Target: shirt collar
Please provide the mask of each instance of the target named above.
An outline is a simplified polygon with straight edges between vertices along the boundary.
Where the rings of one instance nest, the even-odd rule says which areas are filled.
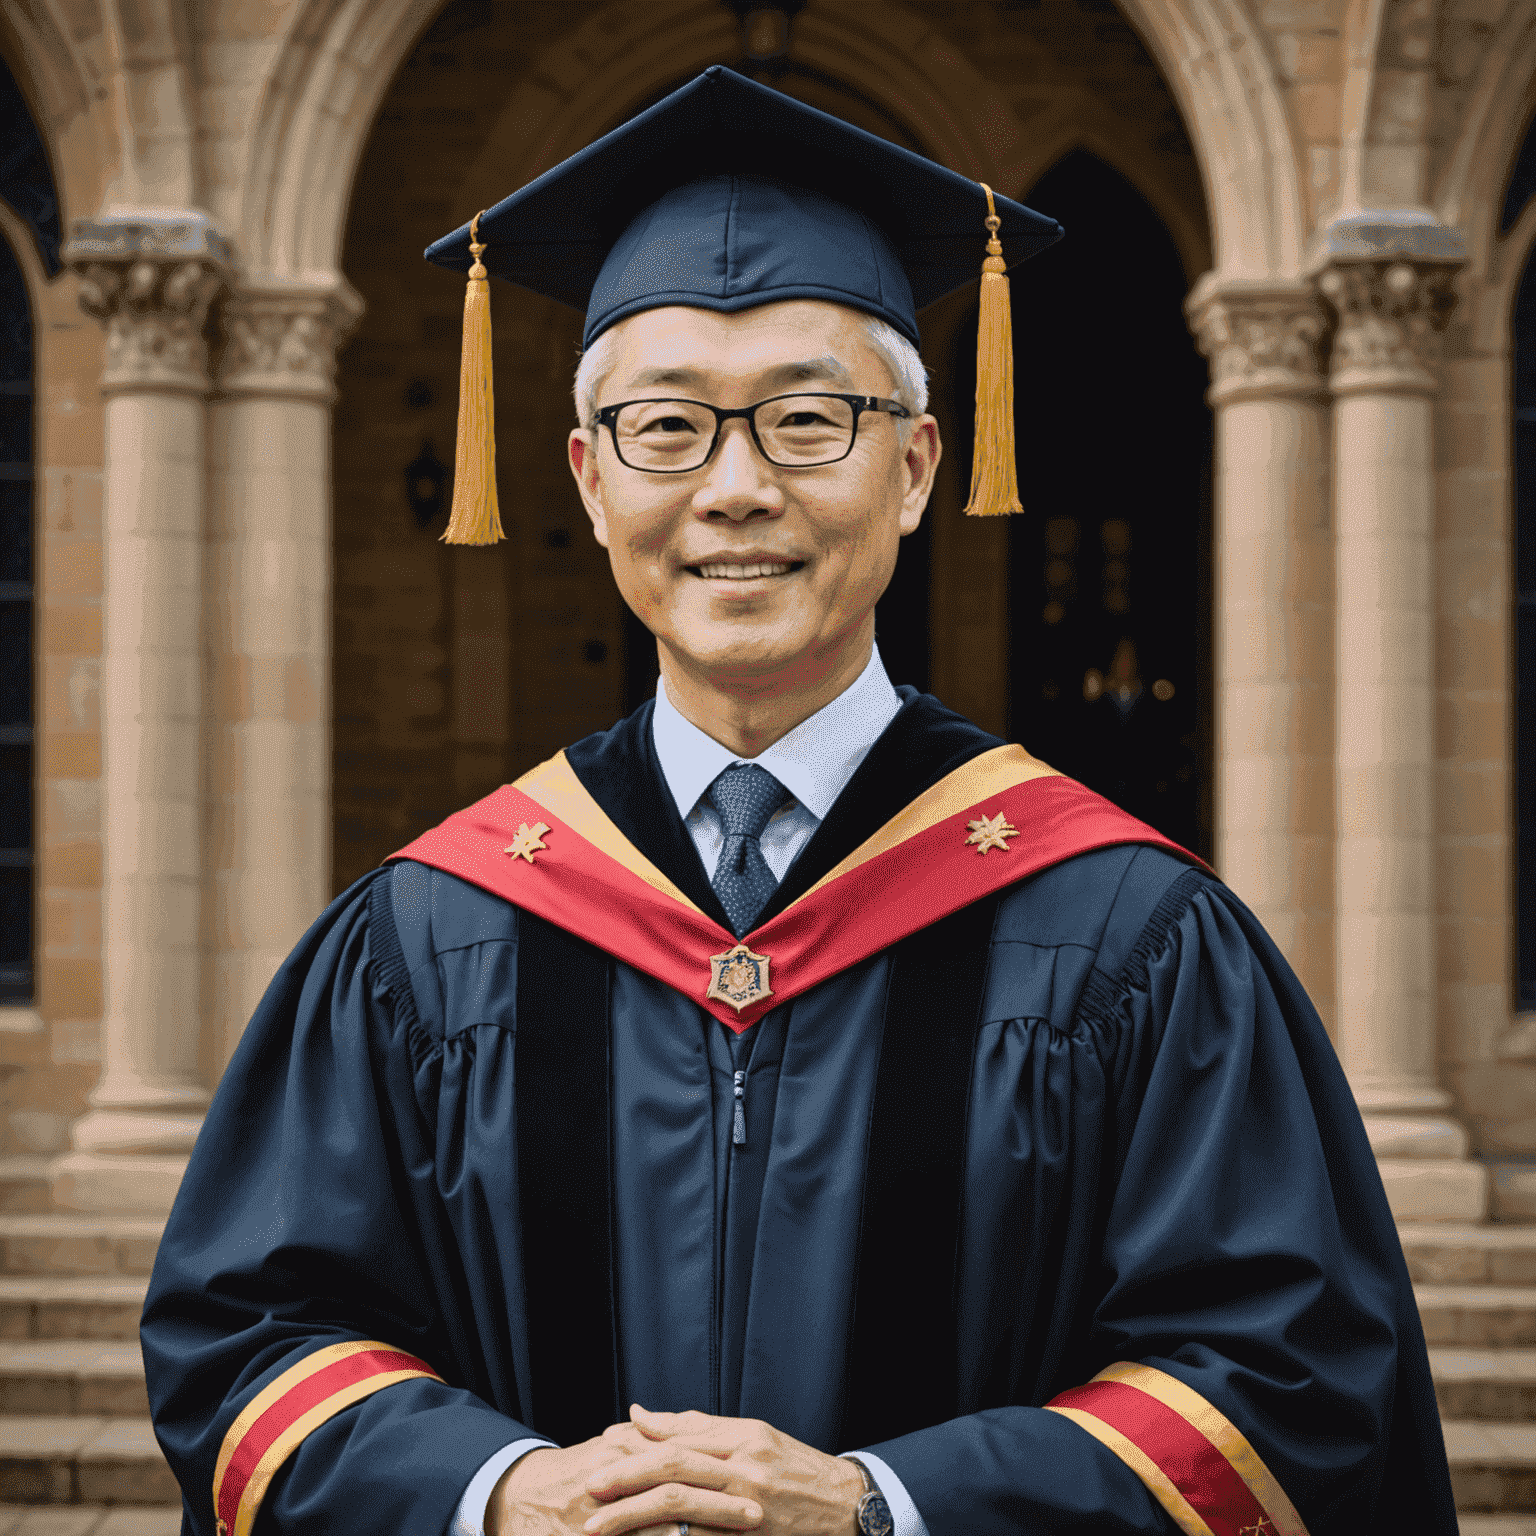
[[[818,821],[823,819],[868,752],[900,709],[900,701],[882,664],[878,648],[873,648],[870,660],[857,679],[844,692],[753,759],[740,758],[685,718],[670,701],[664,683],[659,681],[652,723],[653,739],[664,778],[685,821],[716,776],[732,764],[752,762],[770,772]]]

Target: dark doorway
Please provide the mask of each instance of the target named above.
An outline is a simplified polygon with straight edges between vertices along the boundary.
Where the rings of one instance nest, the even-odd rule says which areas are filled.
[[[1515,606],[1514,616],[1516,691],[1515,748],[1515,800],[1518,835],[1516,859],[1517,1009],[1523,1012],[1536,1009],[1536,257],[1527,260],[1517,296],[1513,322]]]
[[[21,266],[6,239],[0,235],[0,1006],[30,1003],[35,996],[34,853],[34,458],[33,393],[34,335],[30,300]],[[29,224],[44,271],[51,277],[60,270],[58,201],[41,137],[15,78],[0,60],[0,197]]]
[[[1128,180],[1096,157],[1080,150],[1065,157],[1025,196],[1030,205],[1061,220],[1067,236],[1013,279],[1016,425],[1024,516],[1010,520],[1010,734],[1043,760],[1100,792],[1192,851],[1209,855],[1209,533],[1211,418],[1204,397],[1209,375],[1183,317],[1188,280],[1166,226]],[[957,389],[957,421],[970,421],[958,404],[974,392],[974,361]]]

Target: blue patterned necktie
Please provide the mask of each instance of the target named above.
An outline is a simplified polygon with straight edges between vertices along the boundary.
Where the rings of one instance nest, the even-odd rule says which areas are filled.
[[[761,851],[759,838],[774,813],[791,797],[781,783],[760,766],[748,764],[733,766],[719,773],[706,792],[724,826],[724,843],[712,883],[738,939],[748,932],[778,884]]]

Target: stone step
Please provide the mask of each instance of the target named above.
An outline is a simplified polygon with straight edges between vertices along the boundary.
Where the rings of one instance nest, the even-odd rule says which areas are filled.
[[[1518,1222],[1536,1219],[1536,1166],[1529,1161],[1490,1159],[1488,1164],[1491,1180],[1491,1212],[1496,1220]]]
[[[0,1415],[84,1415],[143,1418],[149,1414],[141,1353],[137,1343],[122,1341],[51,1340],[20,1342],[0,1342]]]
[[[163,1218],[150,1216],[94,1216],[71,1214],[0,1213],[0,1274],[78,1275],[148,1274],[164,1224]]]
[[[1536,1425],[1448,1419],[1442,1424],[1458,1510],[1527,1512],[1536,1511]]]
[[[116,1276],[0,1276],[0,1338],[7,1340],[136,1340],[148,1282],[142,1277]]]
[[[1486,1218],[1489,1210],[1489,1174],[1480,1162],[1455,1158],[1382,1157],[1377,1164],[1393,1215],[1400,1222],[1417,1220],[1450,1223],[1476,1223]]]
[[[45,1213],[52,1209],[52,1171],[54,1159],[50,1156],[17,1154],[0,1157],[0,1212]]]
[[[1510,1347],[1536,1345],[1536,1287],[1490,1285],[1433,1285],[1416,1285],[1415,1292],[1427,1342],[1432,1345],[1499,1346]]]
[[[1434,1387],[1443,1419],[1505,1421],[1536,1421],[1536,1349],[1476,1349],[1439,1345],[1429,1350]]]
[[[0,1502],[12,1504],[106,1504],[167,1505],[180,1498],[179,1490],[157,1446],[149,1419],[116,1419],[97,1416],[28,1416],[0,1415]]]
[[[157,1506],[130,1508],[99,1505],[29,1507],[0,1505],[0,1536],[179,1536],[181,1525],[181,1507]]]
[[[1410,1272],[1416,1282],[1444,1284],[1471,1284],[1536,1285],[1536,1226],[1469,1225],[1433,1222],[1401,1222],[1398,1229]]]

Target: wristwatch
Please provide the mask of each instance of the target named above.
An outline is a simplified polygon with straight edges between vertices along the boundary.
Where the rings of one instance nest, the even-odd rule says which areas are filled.
[[[859,1501],[855,1511],[856,1521],[862,1536],[890,1536],[894,1529],[894,1520],[887,1500],[875,1485],[867,1468],[854,1456],[845,1457],[858,1468],[865,1486],[865,1491]]]

